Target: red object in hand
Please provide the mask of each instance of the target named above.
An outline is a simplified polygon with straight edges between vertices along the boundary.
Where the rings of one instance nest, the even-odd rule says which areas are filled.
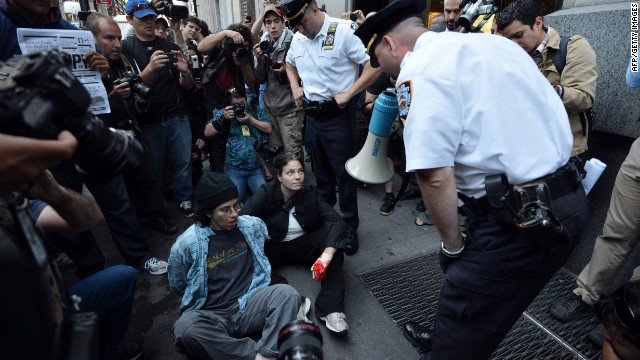
[[[329,254],[323,253],[316,261],[312,267],[311,270],[313,274],[313,280],[324,280],[326,274],[326,270],[329,265],[331,261],[333,256]]]

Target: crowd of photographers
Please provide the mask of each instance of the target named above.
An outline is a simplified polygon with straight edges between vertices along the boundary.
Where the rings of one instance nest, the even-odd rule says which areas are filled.
[[[352,255],[358,250],[358,218],[355,182],[344,170],[345,159],[350,159],[356,111],[368,118],[377,95],[395,86],[395,79],[381,72],[353,32],[371,15],[358,11],[342,14],[342,21],[324,14],[313,0],[286,0],[277,7],[264,0],[261,16],[211,32],[206,23],[166,0],[127,0],[126,7],[128,25],[123,31],[110,16],[94,12],[86,19],[86,28],[93,34],[97,49],[84,55],[87,66],[100,71],[112,111],[96,120],[122,132],[112,136],[125,142],[128,136],[142,145],[134,169],[120,173],[121,167],[101,179],[75,170],[84,163],[74,151],[85,152],[89,146],[65,130],[54,135],[55,140],[35,140],[4,134],[29,135],[0,129],[0,210],[3,218],[1,252],[9,260],[17,252],[13,242],[31,238],[20,222],[20,192],[25,192],[38,224],[45,232],[42,249],[58,268],[75,264],[80,282],[63,290],[35,247],[30,247],[42,272],[25,272],[27,281],[43,277],[49,287],[33,305],[50,308],[41,315],[58,321],[75,315],[76,324],[93,320],[80,314],[97,312],[100,330],[96,348],[100,359],[138,359],[143,349],[136,344],[120,345],[130,318],[137,271],[159,276],[168,272],[172,290],[182,295],[181,316],[172,332],[177,350],[195,358],[228,357],[270,359],[278,357],[277,336],[281,327],[294,319],[304,320],[311,304],[293,288],[270,276],[271,267],[294,263],[312,264],[313,279],[324,281],[316,302],[316,312],[330,330],[344,335],[349,330],[344,312],[343,254]],[[538,7],[530,0],[517,0],[496,15],[491,32],[517,42],[533,59],[566,107],[573,135],[572,157],[586,151],[591,124],[597,74],[595,54],[587,40],[577,35],[569,38],[544,25]],[[576,294],[551,312],[565,322],[601,298],[596,307],[605,325],[603,354],[638,356],[638,288],[636,280],[609,297],[602,288],[590,290],[589,276],[598,278],[597,267],[618,270],[637,242],[636,238],[619,251],[623,259],[603,261],[595,256],[578,280]],[[4,0],[0,22],[0,61],[5,62],[21,54],[16,28],[75,29],[49,1]],[[67,347],[53,344],[53,331],[42,318],[35,321],[38,325],[5,337],[19,345],[38,340],[42,347],[28,346],[30,354],[9,352],[9,358],[48,358],[73,352]],[[167,263],[152,254],[141,227],[145,226],[169,236],[178,232],[165,207],[177,205],[184,216],[195,218],[195,224],[178,237]],[[104,269],[105,258],[88,228],[104,218],[126,265]],[[460,20],[460,0],[444,0],[444,14],[432,19],[432,32],[468,32],[473,25]],[[609,213],[600,247],[637,229]],[[416,346],[431,345],[431,330],[415,322],[404,325],[405,334]],[[304,186],[304,160],[310,157],[318,183],[317,192]],[[395,201],[392,182],[386,184],[381,215],[391,214]],[[404,155],[399,121],[397,141],[390,146],[389,165]],[[624,212],[631,206],[622,194],[610,204]],[[80,195],[84,184],[92,194],[97,206]],[[339,57],[326,56],[319,50],[330,50],[340,46]],[[262,331],[259,342],[238,336]],[[342,217],[334,209],[338,187]],[[1,266],[24,266],[20,261],[5,261]],[[597,281],[609,284],[615,275]],[[355,104],[361,94],[365,103]],[[427,212],[420,219],[431,221]],[[175,200],[165,205],[165,196]],[[315,46],[319,35],[326,37]],[[624,186],[619,178],[615,188]]]

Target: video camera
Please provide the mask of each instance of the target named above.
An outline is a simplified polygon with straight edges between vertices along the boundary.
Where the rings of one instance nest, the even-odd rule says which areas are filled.
[[[188,19],[189,13],[187,6],[178,5],[174,5],[172,0],[164,0],[164,9],[163,14],[169,18]]]
[[[322,347],[323,343],[322,334],[318,327],[313,322],[304,320],[296,320],[286,325],[280,330],[278,338],[278,348],[280,355],[278,360],[323,360],[323,355]]]
[[[458,19],[458,23],[469,32],[478,32],[485,24],[500,8],[502,1],[500,0],[463,0],[458,8],[462,9],[461,15]],[[477,25],[475,23],[480,16],[485,16]]]
[[[103,181],[117,175],[121,170],[139,167],[144,151],[140,143],[123,131],[110,128],[88,111],[91,100],[89,93],[70,71],[70,57],[55,50],[49,50],[16,57],[6,62],[0,69],[0,132],[11,135],[22,136],[40,139],[55,139],[61,131],[68,130],[77,138],[79,145],[74,157],[76,168],[82,174],[95,179]]]
[[[132,92],[137,94],[144,98],[146,98],[154,93],[151,88],[143,84],[141,79],[139,75],[137,75],[130,71],[123,74],[120,78],[115,81],[116,84],[120,84],[126,82],[127,82]]]
[[[227,37],[226,41],[226,48],[229,54],[235,53],[238,61],[241,63],[248,63],[251,58],[250,52],[245,48],[244,44],[236,44],[233,39]]]

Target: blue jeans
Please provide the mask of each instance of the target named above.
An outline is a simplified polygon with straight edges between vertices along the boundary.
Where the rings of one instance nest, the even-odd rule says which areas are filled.
[[[132,311],[133,299],[137,281],[137,272],[132,267],[121,265],[115,265],[92,275],[74,284],[60,294],[62,302],[65,306],[64,311],[66,317],[76,312],[72,304],[68,303],[67,295],[76,295],[82,298],[77,312],[96,312],[100,321],[100,329],[99,333],[100,343],[100,359],[105,359],[114,356],[123,337],[128,327]]]
[[[168,151],[172,165],[173,173],[174,198],[179,201],[189,200],[193,192],[191,161],[191,133],[189,121],[186,115],[177,115],[162,120],[157,123],[151,124],[141,124],[140,127],[152,157],[154,174],[162,189],[162,176],[165,157],[165,151]]]
[[[234,183],[238,189],[239,201],[243,201],[245,189],[247,185],[254,194],[260,186],[266,183],[260,167],[256,169],[250,170],[243,169],[226,164],[225,165],[224,170],[224,174],[228,175]]]

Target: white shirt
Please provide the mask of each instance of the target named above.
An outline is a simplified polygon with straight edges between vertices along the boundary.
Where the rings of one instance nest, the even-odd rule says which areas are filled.
[[[324,13],[325,18],[322,28],[314,39],[310,39],[298,32],[294,35],[286,61],[295,67],[302,81],[305,97],[311,101],[319,101],[348,90],[357,81],[359,70],[359,65],[365,64],[369,59],[364,46],[360,39],[353,34],[357,26],[353,22],[330,17]],[[333,50],[323,50],[323,43],[326,39],[329,25],[334,22],[338,23],[334,39]]]
[[[289,212],[289,218],[288,231],[286,237],[282,241],[290,241],[295,239],[305,234],[306,233],[302,228],[298,221],[297,221],[293,215],[295,211],[295,205]]]
[[[407,171],[453,166],[458,190],[467,196],[480,197],[485,195],[484,179],[487,175],[505,173],[512,184],[519,184],[539,178],[553,172],[569,160],[573,139],[567,114],[561,100],[526,52],[514,42],[498,36],[484,34],[434,33],[427,32],[418,39],[413,52],[407,53],[401,65],[401,71],[397,80],[397,88],[401,119],[405,120],[404,139],[407,157]]]

